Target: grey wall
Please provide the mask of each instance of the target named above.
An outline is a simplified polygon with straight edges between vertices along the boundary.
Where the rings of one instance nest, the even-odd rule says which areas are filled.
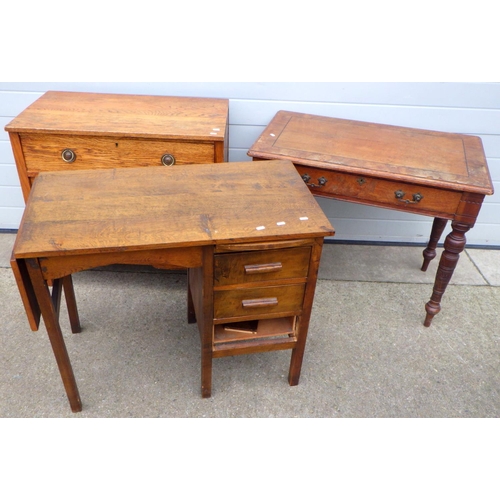
[[[246,152],[278,110],[282,109],[335,117],[361,120],[435,130],[479,135],[482,139],[496,192],[493,196],[486,198],[476,225],[468,234],[468,244],[500,246],[500,84],[492,83],[87,83],[0,83],[0,229],[18,229],[24,205],[10,145],[4,126],[27,106],[48,90],[62,90],[230,98],[229,161],[251,161]],[[426,242],[432,221],[428,218],[330,200],[317,199],[337,230],[336,239],[354,241],[420,243]]]

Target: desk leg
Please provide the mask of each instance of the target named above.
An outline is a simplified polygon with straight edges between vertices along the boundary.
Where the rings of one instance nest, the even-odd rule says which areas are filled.
[[[63,278],[63,283],[64,293],[66,301],[68,312],[71,328],[73,333],[80,333],[81,329],[74,291],[72,277],[73,276],[69,275]]]
[[[190,282],[190,274],[191,270],[189,268],[187,271],[187,284],[188,282],[187,289],[187,318],[188,324],[191,324],[196,323],[196,315],[193,297],[192,294]]]
[[[433,260],[436,256],[436,248],[439,241],[445,228],[447,223],[447,219],[439,218],[435,217],[433,223],[430,238],[427,246],[423,253],[424,261],[421,270],[425,272],[426,271],[431,260]]]
[[[307,337],[314,298],[320,261],[323,245],[323,238],[318,238],[315,245],[312,248],[311,257],[309,267],[309,275],[304,297],[302,314],[299,319],[298,330],[297,345],[292,351],[288,379],[289,385],[293,386],[298,385],[299,381]]]
[[[197,319],[200,330],[201,338],[201,391],[203,399],[211,396],[212,384],[213,337],[213,293],[214,279],[213,275],[214,271],[214,250],[212,246],[208,246],[203,249],[202,291],[203,290],[201,299],[202,303],[202,319],[197,314]]]
[[[73,412],[78,412],[82,410],[82,406],[76,382],[70,361],[64,341],[57,315],[47,282],[43,278],[42,272],[37,259],[26,259],[29,274],[45,325],[59,369],[62,380]]]
[[[441,310],[440,301],[449,283],[459,259],[459,255],[465,247],[466,241],[465,233],[469,230],[471,226],[467,224],[452,222],[452,232],[446,238],[444,244],[444,250],[442,254],[436,276],[433,292],[431,298],[425,307],[427,315],[424,322],[424,326],[429,327],[433,318]]]
[[[310,317],[310,312],[306,318],[304,314],[299,318],[298,331],[298,337],[297,346],[292,351],[288,379],[289,385],[294,386],[298,385],[301,371],[302,363],[304,355],[307,336]]]

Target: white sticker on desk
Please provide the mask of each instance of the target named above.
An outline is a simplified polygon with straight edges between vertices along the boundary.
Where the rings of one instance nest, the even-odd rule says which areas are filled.
[[[308,220],[308,217],[300,217],[299,220],[304,220],[302,221],[307,220]]]
[[[265,226],[259,226],[255,228],[257,229],[255,230],[264,230],[265,228]]]
[[[287,224],[286,223],[282,221],[283,222],[277,222],[277,225],[280,226]]]

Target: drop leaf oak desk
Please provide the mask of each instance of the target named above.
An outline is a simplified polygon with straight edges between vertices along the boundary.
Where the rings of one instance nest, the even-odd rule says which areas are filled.
[[[426,306],[425,326],[430,326],[433,317],[440,311],[442,298],[466,242],[465,233],[474,225],[485,196],[493,194],[493,188],[480,137],[400,127],[284,111],[279,111],[248,152],[254,160],[285,159],[291,160],[314,195],[435,217],[429,242],[423,253],[424,259],[422,270],[427,270],[428,264],[436,255],[436,247],[449,219],[453,229],[444,242],[444,249],[439,263],[432,295]]]
[[[31,327],[35,331],[43,318],[72,410],[81,411],[81,401],[59,322],[59,306],[64,283],[74,272],[110,264],[131,264],[150,265],[163,269],[188,268],[187,316],[190,323],[197,322],[201,340],[201,390],[203,398],[211,396],[212,358],[285,349],[291,349],[289,384],[296,385],[299,380],[324,237],[334,235],[334,230],[290,161],[268,161],[195,165],[167,168],[160,167],[83,170],[40,173],[34,182],[13,250],[12,266]],[[75,296],[67,300],[71,327],[75,334],[81,329]],[[52,294],[47,283],[53,282]]]

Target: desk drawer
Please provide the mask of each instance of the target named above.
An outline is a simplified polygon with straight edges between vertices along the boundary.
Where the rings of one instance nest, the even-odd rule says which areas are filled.
[[[85,136],[42,134],[21,134],[21,142],[28,174],[34,174],[41,171],[52,171],[73,169],[154,166],[162,166],[162,157],[166,154],[173,155],[176,164],[213,163],[215,157],[214,144],[209,142],[187,142],[129,138],[119,138],[95,136]],[[71,153],[67,153],[69,162],[63,159],[62,154],[67,150],[73,152],[75,158],[71,158]]]
[[[330,171],[326,169],[317,169],[296,165],[297,170],[310,189],[313,194],[361,203],[365,202],[369,204],[411,212],[446,214],[455,214],[462,196],[462,192],[448,191],[425,186],[408,184],[403,182],[380,179],[366,176]]]
[[[298,285],[276,286],[257,288],[245,288],[239,289],[214,291],[214,319],[245,317],[252,317],[257,318],[278,313],[288,313],[291,315],[297,315],[301,314],[305,288],[305,284]]]
[[[214,269],[214,286],[221,286],[290,278],[306,278],[308,275],[311,247],[297,247],[297,248],[244,252],[221,254],[215,256]]]

